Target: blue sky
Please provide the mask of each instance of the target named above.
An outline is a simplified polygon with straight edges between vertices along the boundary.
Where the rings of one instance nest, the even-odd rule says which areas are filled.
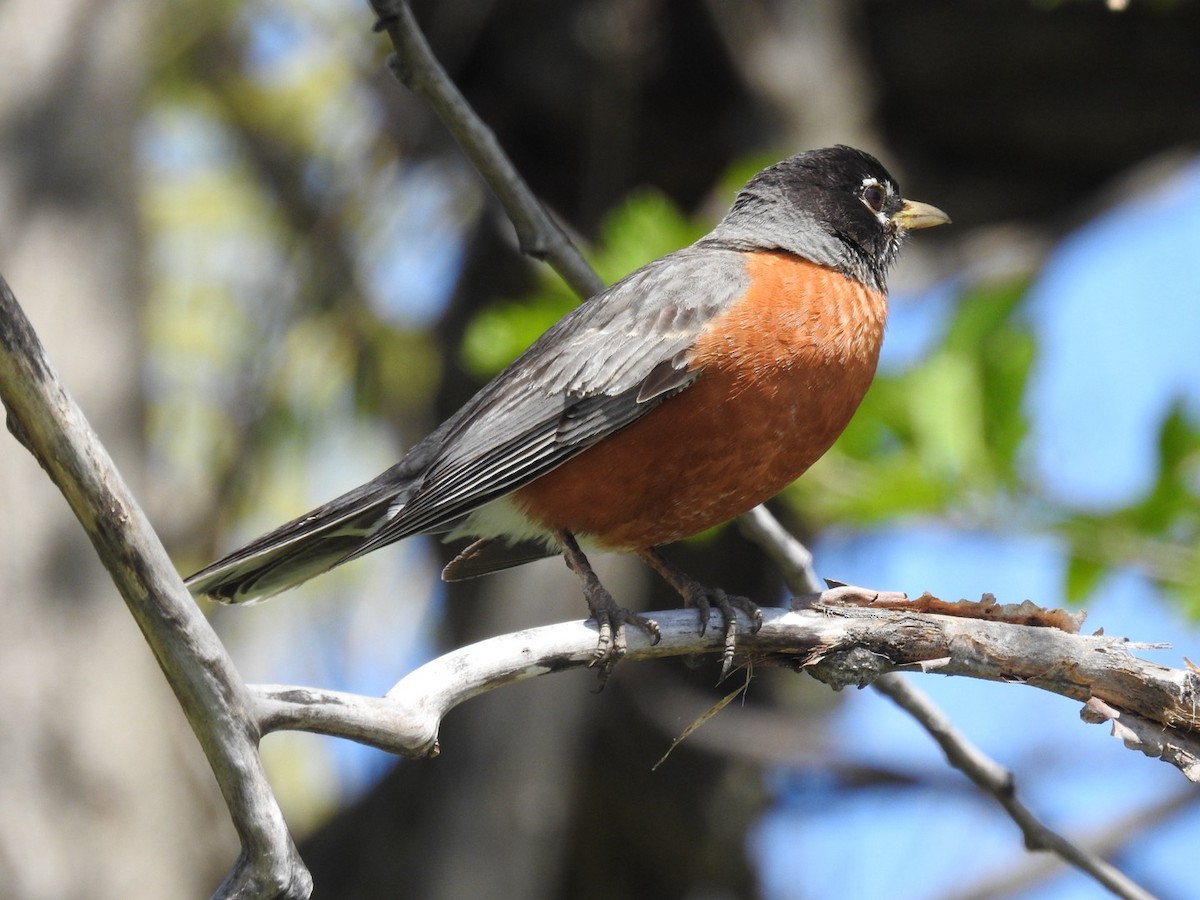
[[[1057,500],[1101,509],[1127,502],[1146,489],[1154,474],[1157,428],[1173,398],[1182,396],[1194,411],[1200,408],[1200,285],[1197,281],[1197,255],[1200,251],[1200,161],[1194,160],[1173,179],[1085,225],[1060,245],[1034,288],[1029,305],[1043,348],[1030,407],[1038,437],[1032,447],[1038,471]]]

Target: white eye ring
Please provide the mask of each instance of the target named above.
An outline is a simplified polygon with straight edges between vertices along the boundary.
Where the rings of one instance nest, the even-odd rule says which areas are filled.
[[[877,215],[882,212],[890,193],[889,189],[874,178],[864,180],[860,194],[860,198],[872,213]]]

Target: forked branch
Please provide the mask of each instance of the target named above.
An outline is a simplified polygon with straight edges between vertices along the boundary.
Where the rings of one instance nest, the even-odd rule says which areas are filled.
[[[762,630],[752,635],[747,628],[739,634],[739,650],[753,667],[782,666],[807,671],[836,688],[869,685],[891,671],[914,671],[1023,683],[1088,704],[1089,714],[1101,703],[1121,725],[1120,735],[1130,747],[1175,765],[1191,780],[1200,782],[1200,711],[1193,705],[1197,678],[1190,670],[1168,668],[1133,656],[1135,646],[1121,638],[1073,634],[1056,629],[863,605],[873,596],[898,606],[897,595],[843,587],[797,598],[797,610],[765,609]],[[540,675],[587,666],[592,660],[596,637],[594,622],[564,623],[498,636],[445,654],[403,678],[381,699],[293,686],[251,685],[260,730],[302,730],[342,736],[406,756],[434,755],[441,719],[459,703],[490,690]],[[719,652],[722,640],[715,613],[705,636],[692,609],[652,612],[663,634],[658,645],[638,630],[629,629],[627,661]]]

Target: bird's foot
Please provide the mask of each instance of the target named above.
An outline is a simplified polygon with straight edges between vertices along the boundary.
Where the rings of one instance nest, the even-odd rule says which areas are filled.
[[[557,535],[567,565],[581,580],[585,598],[592,616],[596,620],[599,633],[596,649],[589,667],[598,667],[601,691],[616,665],[626,654],[625,626],[631,624],[640,628],[650,636],[655,645],[661,640],[661,631],[655,621],[618,605],[602,584],[573,536],[569,532],[563,531]]]
[[[627,645],[625,633],[627,625],[634,625],[647,633],[656,645],[661,639],[661,633],[658,625],[654,620],[618,605],[594,575],[591,579],[585,579],[584,592],[592,616],[597,622],[599,633],[596,648],[589,666],[598,668],[601,690],[617,664],[627,653]]]
[[[732,669],[736,647],[738,628],[736,610],[741,610],[751,620],[750,633],[757,633],[763,625],[763,616],[760,607],[748,598],[730,594],[719,588],[710,588],[692,581],[687,592],[683,593],[684,607],[697,607],[700,617],[700,630],[702,635],[706,633],[712,606],[721,613],[724,624],[724,638],[720,679],[724,680]]]
[[[738,626],[736,611],[740,610],[747,615],[751,622],[750,633],[757,633],[763,625],[762,610],[748,598],[728,594],[723,589],[706,587],[692,578],[654,549],[648,549],[637,554],[642,558],[680,593],[685,607],[698,609],[700,617],[700,630],[702,635],[706,633],[712,607],[716,607],[721,614],[724,622],[724,639],[720,679],[724,679],[732,669],[737,640]]]

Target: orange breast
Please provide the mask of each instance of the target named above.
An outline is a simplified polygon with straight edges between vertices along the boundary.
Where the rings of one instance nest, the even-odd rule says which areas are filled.
[[[532,519],[549,528],[562,528],[612,548],[635,549],[673,542],[735,517],[779,492],[815,462],[845,428],[874,376],[886,318],[886,296],[844,276],[782,251],[746,254],[751,287],[742,300],[713,320],[694,343],[688,365],[701,373],[693,385],[639,420],[515,493],[514,500]]]

